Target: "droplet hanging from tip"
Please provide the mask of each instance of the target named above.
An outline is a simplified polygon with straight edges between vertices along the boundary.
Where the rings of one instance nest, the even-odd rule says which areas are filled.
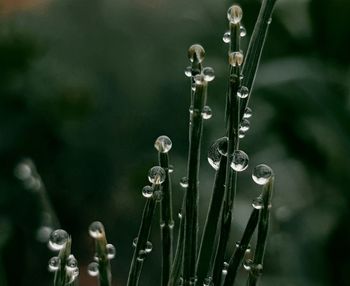
[[[49,243],[48,244],[50,249],[56,251],[58,251],[64,248],[68,240],[68,234],[65,230],[61,229],[56,229],[58,230],[53,231],[50,235]]]
[[[202,110],[201,114],[203,118],[204,119],[206,120],[211,118],[212,116],[212,111],[210,107],[208,106],[204,106]]]
[[[146,198],[151,198],[153,194],[153,192],[154,190],[152,186],[147,185],[143,187],[142,191],[142,195]]]
[[[163,183],[166,177],[166,176],[165,172],[163,168],[159,166],[154,166],[149,170],[148,177],[149,181],[153,184],[159,185]]]
[[[171,150],[172,146],[172,142],[170,138],[168,136],[164,135],[162,135],[157,138],[154,144],[154,146],[158,152],[163,153],[167,153]]]
[[[230,7],[227,12],[227,18],[230,22],[234,24],[238,24],[241,20],[243,15],[243,12],[240,6],[236,5],[234,5]]]
[[[104,234],[104,227],[102,223],[98,221],[94,221],[96,222],[91,223],[89,227],[89,233],[92,238],[97,239],[102,238]]]
[[[112,244],[107,244],[106,247],[107,255],[107,259],[111,260],[112,258],[113,260],[116,254],[116,250],[114,245]]]
[[[273,177],[273,173],[272,169],[268,166],[264,164],[258,164],[254,169],[252,175],[254,182],[260,185],[264,185],[268,183],[271,178]]]

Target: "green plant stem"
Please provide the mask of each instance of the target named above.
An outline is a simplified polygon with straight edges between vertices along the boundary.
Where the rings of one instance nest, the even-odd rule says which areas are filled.
[[[268,233],[270,216],[271,198],[273,191],[274,181],[274,177],[272,177],[267,184],[263,186],[262,197],[263,204],[263,208],[260,210],[260,214],[258,224],[258,230],[257,241],[254,256],[253,264],[249,274],[247,285],[249,286],[253,286],[257,285],[258,280],[262,273],[263,267],[263,261],[265,253],[267,237]]]
[[[99,265],[99,285],[102,286],[111,286],[112,284],[112,279],[110,261],[107,257],[107,247],[106,249],[107,244],[107,240],[105,234],[100,237],[101,238],[96,238],[95,241],[96,253],[99,259],[98,263]]]
[[[169,158],[168,153],[159,153],[159,163],[162,168],[166,171],[166,178],[162,185],[163,197],[160,204],[160,226],[161,230],[162,250],[162,268],[161,285],[165,286],[168,284],[171,268],[173,257],[173,234],[174,222],[172,212],[172,198],[171,181],[169,171]]]
[[[67,260],[69,256],[71,253],[71,238],[69,237],[63,249],[61,249],[58,255],[58,256],[60,260],[60,266],[56,273],[55,272],[54,282],[54,286],[64,286],[68,285],[69,279],[69,277],[66,271],[66,266]]]
[[[234,67],[230,66],[230,74],[228,96],[228,116],[227,131],[228,143],[226,169],[225,182],[225,195],[221,217],[221,225],[219,241],[214,262],[213,281],[214,285],[220,285],[221,281],[221,274],[230,233],[231,229],[232,215],[236,190],[237,184],[237,174],[230,166],[232,162],[234,150],[238,150],[239,142],[238,132],[239,126],[239,106],[240,102],[238,97],[237,92],[241,84],[240,73],[240,67],[236,66]],[[230,52],[240,51],[240,23],[236,24],[230,23],[231,41]]]
[[[203,84],[196,84],[196,88],[193,97],[193,105],[191,109],[191,119],[189,145],[188,170],[188,186],[186,192],[185,215],[185,226],[184,249],[183,272],[184,286],[190,285],[195,278],[198,235],[198,176],[200,161],[200,152],[203,124],[203,119],[201,113],[206,102],[207,92],[207,82],[203,81]]]
[[[127,286],[134,286],[138,285],[139,279],[141,273],[145,252],[146,245],[149,238],[153,216],[154,216],[156,204],[156,200],[153,195],[151,198],[147,199],[145,205],[138,234],[137,240],[131,264],[128,277]],[[160,185],[154,185],[154,193],[160,189]]]
[[[225,156],[221,156],[220,165],[215,177],[213,191],[206,220],[201,242],[200,247],[197,263],[197,270],[198,284],[202,285],[205,278],[209,276],[209,275],[212,270],[212,263],[211,259],[213,255],[213,251],[215,247],[215,239],[218,235],[218,226],[217,221],[221,213],[225,190],[224,183],[225,185],[226,169],[226,163],[227,159]]]
[[[249,246],[250,241],[258,223],[259,215],[259,210],[255,209],[252,211],[246,227],[243,234],[238,246],[237,247],[229,262],[228,271],[227,275],[224,282],[224,286],[230,286],[234,285],[235,280],[238,270],[241,265],[244,258],[245,253]]]
[[[243,66],[242,72],[244,77],[242,83],[242,85],[247,87],[249,90],[249,97],[242,99],[241,112],[240,120],[242,120],[244,113],[249,101],[250,95],[252,91],[255,79],[261,56],[271,20],[272,15],[276,0],[263,0],[256,23],[251,37]]]

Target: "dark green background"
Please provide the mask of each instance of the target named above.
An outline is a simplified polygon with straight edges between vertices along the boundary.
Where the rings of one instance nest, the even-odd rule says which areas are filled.
[[[213,111],[213,118],[205,123],[200,181],[201,191],[200,209],[204,218],[208,203],[214,172],[206,162],[206,150],[212,141],[224,134],[224,102],[227,79],[226,45],[220,40],[227,28],[226,11],[231,1],[178,0],[129,1],[97,0],[53,0],[30,9],[1,14],[0,27],[0,286],[51,285],[52,276],[47,271],[47,261],[53,254],[36,239],[40,213],[35,194],[25,189],[14,177],[13,170],[21,159],[29,157],[35,161],[62,226],[73,236],[73,250],[81,267],[81,286],[96,285],[95,279],[87,277],[86,266],[93,258],[93,244],[86,231],[91,221],[100,220],[105,224],[109,241],[117,247],[117,255],[112,264],[115,285],[124,285],[132,252],[132,240],[136,235],[144,201],[140,191],[147,182],[147,170],[158,162],[153,144],[158,135],[166,134],[174,141],[170,159],[175,167],[174,178],[175,217],[183,194],[177,182],[186,172],[189,84],[182,71],[187,65],[187,48],[196,41],[205,47],[207,54],[205,64],[216,69],[216,80],[209,85],[208,102]],[[240,147],[250,155],[250,168],[240,178],[231,248],[239,237],[250,211],[250,201],[257,195],[258,188],[249,177],[255,164],[265,162],[275,170],[276,188],[265,270],[261,285],[307,286],[348,285],[350,232],[349,227],[350,180],[349,163],[350,147],[349,54],[349,20],[350,2],[343,0],[280,0],[277,4],[250,105],[254,111],[250,130]],[[146,262],[140,285],[157,285],[159,280],[159,232],[155,223],[152,236],[154,250]],[[243,41],[246,47],[259,7],[259,1],[241,1],[248,35]]]

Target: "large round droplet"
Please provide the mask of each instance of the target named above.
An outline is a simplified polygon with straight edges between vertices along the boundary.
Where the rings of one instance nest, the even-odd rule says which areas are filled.
[[[149,241],[148,240],[146,244],[145,251],[146,253],[150,253],[152,251],[153,247],[152,243]]]
[[[245,27],[241,25],[240,28],[240,37],[245,37],[246,35],[246,31]]]
[[[116,250],[113,244],[107,244],[106,247],[107,255],[107,259],[111,260],[112,259],[114,258],[116,254]]]
[[[55,272],[59,269],[60,265],[60,258],[56,256],[51,258],[50,259],[48,263],[48,270],[51,272]]]
[[[243,62],[244,57],[242,53],[240,52],[233,52],[229,53],[229,64],[234,67],[239,66],[241,66]]]
[[[191,62],[196,62],[200,63],[204,60],[205,52],[204,48],[200,45],[199,44],[195,44],[191,46],[190,47],[188,51],[188,57]]]
[[[236,150],[235,152],[234,150],[231,166],[232,169],[238,172],[245,171],[243,170],[247,169],[249,160],[248,156],[244,151],[240,150]]]
[[[260,164],[255,167],[252,174],[252,179],[253,177],[254,182],[260,185],[264,185],[268,183],[271,178],[273,177],[273,173],[272,169],[268,166],[264,164]]]
[[[248,107],[246,107],[243,117],[244,118],[248,119],[248,118],[252,117],[252,110]]]
[[[239,88],[237,92],[237,96],[241,98],[247,98],[249,94],[249,89],[247,87],[243,86]]]
[[[193,67],[189,66],[185,68],[184,72],[186,77],[192,77],[192,68]]]
[[[148,186],[144,186],[142,190],[142,195],[146,198],[151,198],[153,194],[154,189],[152,188],[154,187],[150,186],[146,185]]]
[[[204,106],[202,112],[201,111],[202,118],[206,120],[211,118],[212,116],[212,111],[210,107],[208,106]]]
[[[240,128],[238,128],[244,132],[247,132],[248,131],[250,127],[250,123],[248,119],[243,119],[240,124]]]
[[[234,24],[238,24],[241,21],[243,14],[241,7],[237,5],[234,5],[230,7],[227,12],[227,17],[230,22]]]
[[[92,238],[98,239],[103,237],[104,235],[104,227],[102,223],[98,221],[94,221],[96,222],[91,223],[89,227],[89,233]]]
[[[223,38],[222,38],[224,43],[230,43],[231,39],[230,31],[228,31],[224,33]]]
[[[77,268],[78,264],[77,260],[75,259],[74,255],[69,255],[69,257],[67,259],[66,266],[66,270],[69,271],[73,271]]]
[[[209,67],[205,67],[202,71],[204,78],[204,80],[208,82],[213,81],[215,77],[215,73],[213,68]]]
[[[162,167],[158,166],[153,166],[149,171],[148,176],[148,180],[153,184],[154,184],[158,185],[163,183],[166,177],[165,171]]]
[[[97,277],[99,274],[99,264],[96,262],[92,262],[88,265],[87,270],[88,274],[93,277]]]
[[[172,142],[170,138],[164,135],[160,136],[156,139],[154,146],[156,148],[158,152],[163,153],[167,153],[171,150],[172,146]]]
[[[68,234],[65,230],[61,229],[57,229],[50,234],[49,245],[50,249],[55,250],[53,251],[58,251],[64,248],[68,239]]]
[[[180,181],[180,185],[181,187],[186,188],[188,187],[188,178],[186,177],[182,177]]]

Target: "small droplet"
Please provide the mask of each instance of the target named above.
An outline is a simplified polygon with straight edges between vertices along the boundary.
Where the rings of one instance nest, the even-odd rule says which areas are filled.
[[[56,256],[51,258],[50,259],[48,263],[48,270],[51,272],[55,272],[59,269],[60,265],[60,261],[59,257]]]
[[[58,251],[64,248],[68,239],[68,234],[65,230],[59,229],[57,229],[50,234],[49,244],[48,244],[51,250],[56,251]]]
[[[89,233],[92,238],[97,239],[102,238],[104,235],[104,227],[102,223],[98,221],[94,221],[96,222],[91,223],[89,227]]]
[[[181,220],[183,216],[181,208],[178,212],[178,218]]]
[[[253,263],[254,262],[250,259],[248,259],[244,261],[243,265],[245,270],[250,271]]]
[[[247,87],[243,86],[237,91],[237,96],[241,98],[247,98],[249,94],[249,89]]]
[[[152,186],[147,186],[149,185],[145,186],[144,186],[142,190],[142,195],[146,198],[151,198],[153,196],[153,192],[154,190]]]
[[[203,118],[204,119],[206,120],[211,118],[212,116],[212,111],[210,107],[208,106],[204,106],[202,111],[201,114]]]
[[[234,5],[230,7],[227,12],[227,17],[230,22],[234,24],[238,24],[241,21],[243,14],[241,7],[237,5]]]
[[[30,165],[26,163],[22,162],[17,165],[14,172],[16,177],[21,180],[24,180],[29,179],[32,175],[32,173]]]
[[[244,118],[248,119],[248,118],[252,117],[252,110],[248,107],[246,107],[243,117]]]
[[[149,170],[148,177],[149,181],[153,184],[154,184],[158,185],[163,183],[166,177],[166,176],[165,172],[163,168],[159,166],[154,166]]]
[[[209,148],[208,152],[208,156],[207,158],[210,165],[216,170],[220,169],[219,168],[221,156],[218,149],[218,144],[216,140]]]
[[[203,286],[212,286],[213,285],[212,281],[212,277],[208,276],[210,277],[207,277],[204,279]]]
[[[231,166],[231,168],[237,172],[241,172],[247,169],[249,160],[248,156],[244,151],[240,150],[236,150],[235,152],[234,150]]]
[[[158,152],[163,153],[167,153],[171,150],[172,146],[172,142],[170,138],[164,135],[160,136],[156,139],[154,146],[156,148]]]
[[[189,66],[185,68],[184,72],[186,77],[192,77],[192,68],[193,67]]]
[[[213,81],[215,77],[215,73],[213,68],[209,67],[205,67],[202,71],[202,72],[204,76],[204,80],[208,82]]]
[[[150,253],[152,251],[153,247],[152,243],[149,241],[148,240],[146,244],[145,251],[146,253]]]
[[[138,238],[137,236],[135,239],[134,237],[133,243],[133,247],[136,247],[137,246]]]
[[[248,119],[243,119],[240,124],[240,128],[238,128],[244,132],[247,132],[248,131],[250,127],[250,123]]]
[[[198,74],[194,76],[194,81],[196,85],[200,85],[204,84],[205,80],[205,78],[203,74]]]
[[[220,138],[215,142],[217,142],[217,146],[219,153],[223,156],[227,156],[228,142],[228,137],[224,136],[226,137],[222,137]]]
[[[244,138],[246,133],[242,130],[239,130],[238,132],[238,136],[241,140],[242,139]]]
[[[113,244],[107,244],[106,247],[107,255],[107,259],[110,259],[108,260],[114,259],[114,258],[116,254],[116,250]]]
[[[242,53],[240,52],[233,52],[229,53],[229,64],[234,67],[239,66],[241,66],[243,62],[244,57]]]
[[[261,197],[258,197],[254,199],[253,198],[252,205],[255,209],[259,209],[258,210],[263,208],[263,201]]]
[[[270,17],[267,22],[267,23],[269,26],[272,22],[272,18]]]
[[[190,47],[188,51],[188,57],[191,62],[196,62],[200,63],[204,60],[205,52],[204,48],[200,45],[199,44],[195,44],[191,46]]]
[[[196,285],[198,278],[196,277],[190,277],[189,280],[189,285],[194,285],[192,286]]]
[[[262,275],[263,269],[263,268],[262,264],[252,264],[251,267],[251,271],[255,276],[259,276]]]
[[[137,259],[139,261],[143,261],[145,258],[147,254],[145,250],[140,250],[138,254]]]
[[[168,167],[168,171],[169,173],[173,173],[174,171],[174,166],[173,165],[169,165]]]
[[[66,270],[69,271],[73,271],[77,268],[78,264],[77,260],[75,259],[74,255],[70,254],[68,258],[66,264]]]
[[[222,274],[225,275],[228,273],[228,269],[229,265],[227,262],[224,262],[223,265]]]
[[[188,187],[188,178],[186,177],[182,177],[180,181],[180,185],[181,187],[186,188]]]
[[[237,248],[241,247],[240,246],[240,241],[236,241],[235,246]]]
[[[264,164],[260,164],[255,167],[252,174],[252,177],[255,183],[260,184],[258,185],[263,185],[267,184],[273,175],[273,173],[272,169],[268,166]]]
[[[88,265],[87,270],[89,275],[93,277],[97,277],[99,274],[99,264],[96,262],[92,262]]]
[[[245,27],[241,25],[240,28],[240,37],[245,37],[246,35],[246,31]]]
[[[230,31],[228,31],[224,33],[223,38],[222,38],[224,43],[230,43],[231,39]]]

